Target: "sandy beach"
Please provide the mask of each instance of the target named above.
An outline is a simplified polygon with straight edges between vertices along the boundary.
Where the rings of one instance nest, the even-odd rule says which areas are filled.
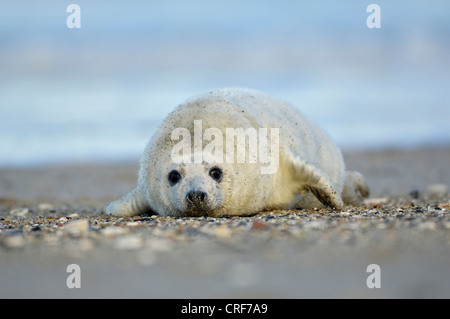
[[[266,212],[250,217],[216,218],[172,218],[153,216],[121,218],[104,215],[105,205],[131,190],[136,185],[138,160],[122,163],[88,163],[32,168],[0,169],[0,298],[450,298],[450,193],[449,147],[431,147],[418,149],[396,150],[348,151],[343,153],[348,168],[365,174],[371,189],[371,197],[357,206],[348,206],[341,212],[326,209]],[[72,274],[66,270],[70,264],[79,265],[81,288],[67,288],[67,278]],[[380,267],[380,288],[369,288],[366,281],[371,274],[366,268],[374,263]]]

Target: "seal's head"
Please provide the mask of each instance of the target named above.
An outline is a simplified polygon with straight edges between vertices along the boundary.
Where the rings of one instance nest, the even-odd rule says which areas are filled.
[[[246,163],[227,163],[215,158],[204,157],[203,161],[198,163],[194,160],[197,153],[195,152],[190,156],[179,161],[172,161],[170,149],[161,146],[156,143],[150,143],[143,157],[138,183],[142,194],[149,206],[161,216],[210,216],[239,215],[248,214],[251,208],[256,207],[255,211],[259,209],[258,203],[271,194],[270,186],[273,175],[261,175],[258,165]]]
[[[176,215],[181,216],[204,216],[212,215],[219,210],[224,209],[226,203],[223,188],[227,183],[228,177],[224,171],[224,168],[217,165],[210,165],[207,163],[183,163],[170,165],[167,174],[166,182],[168,186],[166,193],[167,199],[176,211]]]

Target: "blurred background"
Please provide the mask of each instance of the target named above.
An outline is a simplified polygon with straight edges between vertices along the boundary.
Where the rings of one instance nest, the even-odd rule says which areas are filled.
[[[217,87],[238,86],[261,90],[292,103],[320,124],[344,150],[421,147],[431,145],[450,145],[450,1],[375,1],[381,7],[381,29],[368,29],[366,7],[373,2],[357,0],[325,1],[234,1],[93,1],[7,0],[0,2],[0,166],[31,166],[57,163],[136,160],[159,122],[175,107],[191,96]],[[81,29],[68,29],[66,7],[73,2],[81,7]]]

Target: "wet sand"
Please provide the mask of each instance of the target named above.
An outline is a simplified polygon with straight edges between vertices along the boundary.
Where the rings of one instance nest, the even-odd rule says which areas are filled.
[[[450,146],[408,150],[388,150],[343,152],[348,169],[361,171],[366,177],[372,193],[369,199],[357,206],[347,206],[342,213],[326,209],[266,212],[250,217],[218,218],[166,218],[155,216],[141,216],[126,218],[109,217],[103,214],[106,204],[131,190],[136,185],[138,162],[109,164],[101,163],[79,164],[22,169],[0,169],[0,298],[450,298],[450,171],[449,166]],[[80,266],[81,288],[68,288],[66,281],[70,274],[66,267],[72,263]],[[380,265],[380,288],[368,288],[366,281],[370,274],[366,268],[372,264]]]

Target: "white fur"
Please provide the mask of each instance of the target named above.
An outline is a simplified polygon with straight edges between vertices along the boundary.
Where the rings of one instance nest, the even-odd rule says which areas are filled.
[[[357,201],[360,197],[368,195],[368,188],[362,175],[356,172],[346,172],[341,152],[328,135],[306,116],[288,104],[258,91],[238,88],[230,88],[210,91],[187,101],[168,115],[148,144],[143,154],[137,187],[131,193],[108,205],[106,213],[121,216],[129,216],[152,212],[162,215],[176,216],[195,215],[195,212],[186,212],[184,203],[186,192],[195,187],[199,187],[207,192],[210,211],[200,213],[215,216],[224,215],[244,215],[272,209],[287,209],[320,207],[324,204],[336,209],[342,209],[344,201],[349,203]],[[176,128],[187,128],[193,137],[194,120],[202,120],[203,130],[210,127],[219,128],[225,136],[225,128],[279,128],[279,167],[276,174],[261,174],[260,170],[261,164],[243,163],[219,164],[224,173],[222,181],[218,183],[208,177],[208,170],[214,166],[207,163],[199,164],[175,164],[170,157],[175,142],[171,140],[171,133]],[[185,175],[181,181],[173,187],[169,185],[167,174],[173,169],[181,169]]]

